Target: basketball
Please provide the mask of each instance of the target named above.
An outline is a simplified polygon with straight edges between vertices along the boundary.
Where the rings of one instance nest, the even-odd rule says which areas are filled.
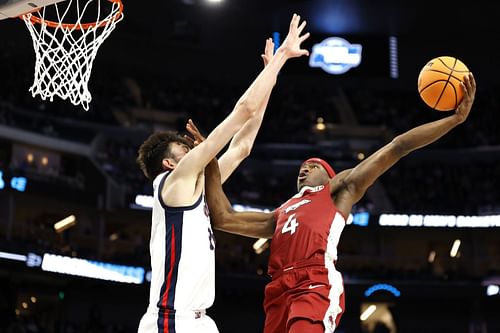
[[[463,80],[464,76],[468,74],[469,70],[465,64],[457,58],[449,56],[440,56],[429,61],[422,69],[418,78],[418,92],[423,101],[430,107],[439,111],[448,111],[455,110],[461,102],[463,98],[463,92],[460,84]]]

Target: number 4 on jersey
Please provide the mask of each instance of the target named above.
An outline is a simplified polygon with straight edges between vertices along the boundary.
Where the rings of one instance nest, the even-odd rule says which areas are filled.
[[[287,232],[289,232],[292,234],[294,233],[299,224],[296,219],[295,216],[297,214],[292,214],[288,219],[284,226],[283,225],[282,232],[283,234]]]

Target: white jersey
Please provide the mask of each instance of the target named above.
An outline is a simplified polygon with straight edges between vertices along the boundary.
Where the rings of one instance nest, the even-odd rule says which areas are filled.
[[[203,192],[193,205],[186,207],[167,207],[161,197],[161,190],[170,172],[165,172],[156,177],[153,183],[154,197],[150,246],[151,263],[152,271],[148,312],[153,315],[157,315],[158,325],[162,326],[169,325],[160,321],[169,321],[167,312],[195,312],[209,308],[213,304],[215,295],[215,242],[210,222],[208,209]]]

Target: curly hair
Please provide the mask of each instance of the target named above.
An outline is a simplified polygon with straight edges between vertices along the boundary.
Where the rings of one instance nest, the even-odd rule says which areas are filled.
[[[170,143],[177,142],[191,146],[190,142],[178,133],[173,131],[165,131],[163,132],[156,132],[149,136],[140,146],[138,152],[138,156],[136,160],[146,178],[152,181],[157,176],[164,171],[162,164],[163,159],[171,157],[170,154]]]

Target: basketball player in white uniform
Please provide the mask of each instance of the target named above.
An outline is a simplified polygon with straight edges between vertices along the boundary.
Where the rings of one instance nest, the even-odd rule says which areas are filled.
[[[273,45],[271,40],[267,40],[264,61],[267,65],[240,99],[231,114],[209,134],[207,138],[193,148],[190,141],[173,132],[162,132],[153,134],[141,145],[137,160],[145,176],[153,181],[154,199],[150,246],[152,273],[149,306],[139,325],[138,333],[218,333],[217,327],[212,319],[205,315],[205,310],[213,304],[215,291],[215,242],[204,197],[204,168],[220,151],[233,138],[227,152],[221,158],[219,163],[223,182],[227,179],[244,157],[248,155],[261,122],[267,102],[280,70],[288,59],[308,55],[308,51],[300,48],[301,43],[308,37],[308,33],[301,35],[305,25],[305,21],[300,24],[300,16],[294,15],[291,21],[288,35],[273,57],[272,53]],[[197,132],[191,120],[187,126],[188,132]]]

